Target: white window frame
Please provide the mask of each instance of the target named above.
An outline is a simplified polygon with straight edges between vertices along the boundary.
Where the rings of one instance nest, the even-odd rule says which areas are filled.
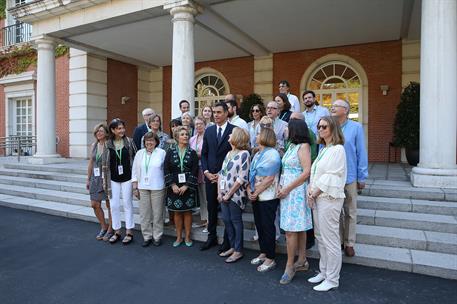
[[[203,68],[196,72],[194,84],[194,91],[195,93],[195,88],[199,81],[204,78],[209,76],[218,78],[224,85],[225,93],[217,96],[211,96],[199,97],[195,96],[195,114],[200,115],[201,108],[200,105],[201,102],[205,102],[205,104],[212,103],[219,101],[223,101],[226,95],[230,93],[230,88],[228,82],[221,72],[210,68]]]

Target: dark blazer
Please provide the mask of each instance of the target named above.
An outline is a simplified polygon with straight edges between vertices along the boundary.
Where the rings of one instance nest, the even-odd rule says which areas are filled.
[[[141,148],[141,140],[144,135],[148,132],[148,129],[145,123],[141,125],[140,125],[135,128],[133,136],[133,140],[136,146],[137,150],[140,150]]]
[[[232,132],[232,131],[235,126],[227,122],[227,126],[222,136],[221,141],[218,145],[217,140],[217,125],[213,125],[207,128],[204,135],[203,139],[203,143],[201,156],[201,160],[202,168],[203,172],[208,171],[213,174],[218,173],[221,169],[224,159],[227,153],[231,150],[231,146],[228,142],[228,137]]]

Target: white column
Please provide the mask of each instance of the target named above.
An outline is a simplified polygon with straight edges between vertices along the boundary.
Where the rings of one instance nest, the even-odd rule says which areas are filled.
[[[172,63],[172,118],[182,115],[179,109],[179,102],[182,100],[189,100],[191,113],[194,113],[194,17],[197,13],[197,9],[190,5],[185,6],[178,6],[171,9],[170,13],[173,17],[172,21],[173,25],[173,40]]]
[[[60,157],[56,152],[56,96],[55,73],[55,58],[54,51],[55,45],[53,41],[45,38],[35,40],[37,47],[37,97],[36,108],[37,124],[36,128],[37,140],[37,145],[35,157],[40,158],[47,158]]]
[[[457,125],[456,121],[457,105],[457,2],[453,0],[422,0],[421,41],[421,59],[420,78],[421,82],[420,111],[420,161],[417,167],[412,169],[411,180],[414,186],[425,187],[457,188],[456,141],[456,135]]]

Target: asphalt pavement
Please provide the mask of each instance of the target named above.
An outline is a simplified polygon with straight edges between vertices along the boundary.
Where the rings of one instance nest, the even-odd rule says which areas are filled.
[[[190,248],[184,247],[175,248],[171,246],[173,239],[166,237],[162,246],[143,248],[141,234],[135,231],[134,242],[126,247],[119,243],[114,245],[94,240],[100,226],[93,223],[8,208],[0,207],[0,304],[102,303],[123,303],[127,304],[144,303],[247,303],[251,304],[262,303],[392,303],[457,303],[457,281],[403,272],[344,264],[341,272],[340,287],[336,290],[325,293],[314,292],[306,279],[312,276],[317,268],[317,260],[310,259],[311,270],[305,273],[299,273],[289,285],[280,285],[279,281],[285,265],[285,255],[280,255],[277,260],[279,266],[273,271],[261,274],[248,262],[259,253],[246,250],[244,259],[234,264],[225,264],[223,259],[217,256],[216,248],[203,252],[199,251],[199,242]]]

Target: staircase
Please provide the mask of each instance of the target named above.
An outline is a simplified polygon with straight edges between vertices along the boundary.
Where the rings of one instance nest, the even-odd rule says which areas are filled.
[[[412,272],[452,279],[457,279],[457,191],[441,189],[420,189],[412,187],[409,182],[377,179],[367,181],[367,187],[358,200],[358,216],[356,256],[351,258],[343,257],[343,262],[402,271]],[[0,167],[0,205],[89,221],[96,222],[85,186],[87,161],[70,161],[62,164],[34,165],[23,163],[4,162]],[[245,231],[245,248],[258,250],[257,242],[250,241],[254,232],[254,224],[251,206],[249,205],[243,216]],[[207,235],[199,228],[193,230],[193,239],[200,241],[206,240]],[[286,253],[285,241],[283,235],[278,242],[278,252]],[[138,204],[134,200],[136,229],[139,229]],[[310,257],[319,257],[316,246],[307,252]],[[165,227],[165,234],[173,236],[175,233],[172,227]],[[223,223],[219,221],[218,234],[222,237]],[[195,221],[199,221],[199,216],[195,216]]]

